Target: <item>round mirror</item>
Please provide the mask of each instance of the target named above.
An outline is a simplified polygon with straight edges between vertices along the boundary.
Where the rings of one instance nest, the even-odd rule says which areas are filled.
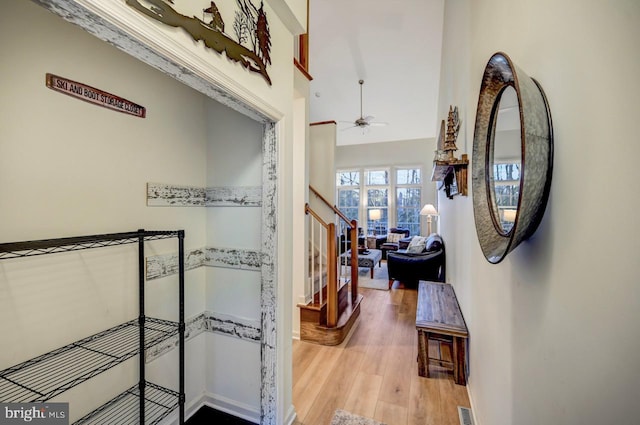
[[[486,66],[481,85],[476,118],[473,147],[472,174],[474,215],[478,237],[483,253],[490,263],[499,263],[511,251],[535,232],[542,218],[547,203],[551,181],[553,157],[553,139],[551,117],[545,95],[540,85],[516,66],[506,54],[498,52],[492,56]]]
[[[492,125],[493,141],[490,145],[490,151],[489,158],[490,164],[488,168],[491,199],[492,212],[495,226],[506,236],[512,229],[517,215],[520,184],[521,157],[520,124],[518,101],[515,89],[511,86],[506,86],[504,90],[499,94],[497,99],[498,105],[497,112],[491,121]]]

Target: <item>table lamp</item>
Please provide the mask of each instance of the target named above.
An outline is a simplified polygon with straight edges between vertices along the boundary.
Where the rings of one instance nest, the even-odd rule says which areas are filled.
[[[427,235],[428,237],[431,233],[431,229],[432,217],[434,215],[438,215],[438,213],[434,206],[431,204],[425,204],[421,211],[420,210],[420,215],[427,216]]]
[[[381,217],[381,213],[382,213],[381,209],[373,209],[369,210],[369,219],[375,222],[374,223],[373,235],[376,235],[376,226],[377,222]]]

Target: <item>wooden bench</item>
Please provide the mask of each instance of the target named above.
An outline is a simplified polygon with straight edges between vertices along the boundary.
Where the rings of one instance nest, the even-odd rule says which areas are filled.
[[[418,334],[418,371],[420,376],[429,377],[429,363],[436,364],[452,369],[455,383],[461,385],[466,385],[465,365],[466,361],[466,340],[468,336],[468,331],[453,288],[450,284],[425,281],[420,281],[419,284],[416,317],[416,327]],[[446,361],[441,358],[430,358],[428,351],[429,340],[434,340],[449,345],[452,353],[452,362]]]

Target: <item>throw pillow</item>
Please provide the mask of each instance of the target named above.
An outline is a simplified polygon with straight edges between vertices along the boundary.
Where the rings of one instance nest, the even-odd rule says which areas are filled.
[[[418,236],[414,236],[409,244],[407,248],[407,252],[410,253],[420,253],[425,249],[426,241],[427,237]]]
[[[423,252],[424,248],[424,246],[422,245],[417,245],[413,246],[409,246],[406,250],[407,253],[412,254],[419,254]]]
[[[412,246],[417,246],[421,245],[424,246],[426,242],[427,237],[418,236],[414,236],[409,244],[410,248]]]
[[[403,233],[389,233],[387,236],[387,242],[390,243],[398,243],[399,241],[404,235]]]

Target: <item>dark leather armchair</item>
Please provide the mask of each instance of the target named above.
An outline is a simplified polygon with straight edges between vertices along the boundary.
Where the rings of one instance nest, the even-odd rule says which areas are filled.
[[[400,248],[400,242],[387,242],[388,235],[384,235],[384,236],[376,241],[376,248],[383,250],[383,259],[386,259],[386,251],[394,251]],[[389,233],[401,234],[404,239],[408,239],[411,230],[404,228],[390,228]]]
[[[350,229],[347,228],[345,231],[349,233],[345,234],[340,234],[337,239],[337,248],[339,255],[351,249],[351,244]],[[364,246],[366,239],[362,233],[362,228],[358,226],[358,246]]]
[[[423,280],[445,282],[446,255],[444,243],[440,235],[436,234],[431,234],[427,240],[423,252],[415,254],[407,253],[406,250],[400,250],[393,252],[389,252],[387,256],[387,264],[389,279],[389,289],[395,279],[407,283],[411,283]]]

